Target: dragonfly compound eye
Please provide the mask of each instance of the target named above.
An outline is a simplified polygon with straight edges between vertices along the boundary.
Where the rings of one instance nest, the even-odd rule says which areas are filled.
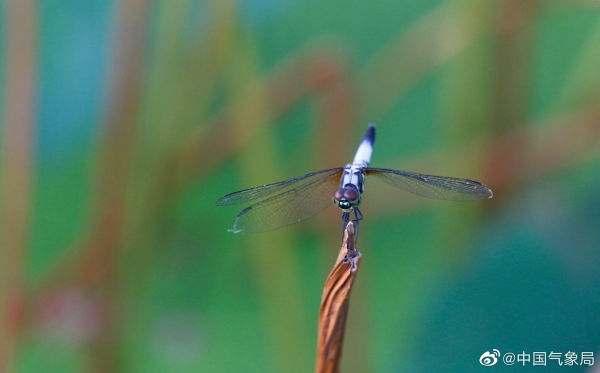
[[[334,192],[333,197],[333,199],[338,202],[344,197],[345,189],[341,188],[339,188]]]
[[[347,199],[348,200],[353,204],[359,200],[360,196],[359,192],[355,189],[353,188],[349,188],[345,190],[344,195]]]
[[[350,202],[347,197],[344,196],[345,192],[345,189],[341,188],[339,188],[334,192],[332,200],[335,205],[344,211],[348,211],[352,210],[352,206]]]

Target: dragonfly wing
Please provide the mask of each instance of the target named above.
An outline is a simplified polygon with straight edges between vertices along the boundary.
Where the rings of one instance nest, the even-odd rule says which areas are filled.
[[[250,206],[239,213],[235,220],[232,232],[237,233],[253,233],[269,231],[285,226],[300,222],[313,216],[332,204],[333,192],[338,188],[343,168],[329,171],[294,188]]]
[[[339,173],[343,170],[342,166],[337,168],[329,169],[311,173],[305,175],[274,183],[255,187],[231,193],[222,197],[216,201],[216,205],[220,206],[240,204],[262,198],[277,192],[298,182],[303,181],[308,181],[312,178],[320,179],[320,178]]]
[[[416,194],[430,198],[446,200],[465,201],[472,201],[492,198],[493,192],[485,185],[476,181],[465,179],[430,175],[426,175],[389,169],[371,168],[365,168],[366,175],[373,175],[379,178],[385,182],[394,186]]]

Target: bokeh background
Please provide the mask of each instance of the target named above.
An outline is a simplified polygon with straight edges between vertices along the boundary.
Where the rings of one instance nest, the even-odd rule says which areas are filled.
[[[364,255],[350,305],[342,371],[355,372],[595,371],[595,366],[566,367],[549,360],[546,368],[521,363],[483,367],[478,360],[484,352],[600,353],[600,2],[589,0],[410,0],[395,1],[269,0],[155,1],[5,0],[0,7],[0,214],[0,372],[306,372],[314,369],[318,312],[322,287],[340,248],[340,213],[332,207],[306,222],[268,233],[244,236],[227,232],[241,207],[215,207],[215,201],[225,193],[349,163],[368,122],[376,122],[378,134],[372,166],[481,180],[494,190],[493,200],[471,203],[428,200],[368,179],[358,248]]]

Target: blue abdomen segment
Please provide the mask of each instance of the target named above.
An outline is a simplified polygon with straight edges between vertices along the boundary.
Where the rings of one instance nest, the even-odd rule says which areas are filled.
[[[357,151],[352,164],[361,166],[366,167],[369,165],[373,149],[375,138],[375,126],[372,124],[370,124]]]

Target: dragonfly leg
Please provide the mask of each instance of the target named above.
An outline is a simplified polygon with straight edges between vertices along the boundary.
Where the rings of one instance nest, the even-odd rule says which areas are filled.
[[[355,228],[355,244],[356,242],[358,237],[359,225],[359,221],[363,219],[363,215],[359,209],[358,208],[354,208],[354,214],[355,216],[353,220]]]
[[[350,219],[350,213],[348,212],[344,212],[341,219],[343,222],[342,236],[342,240],[343,242],[344,234],[345,230],[348,223]]]

